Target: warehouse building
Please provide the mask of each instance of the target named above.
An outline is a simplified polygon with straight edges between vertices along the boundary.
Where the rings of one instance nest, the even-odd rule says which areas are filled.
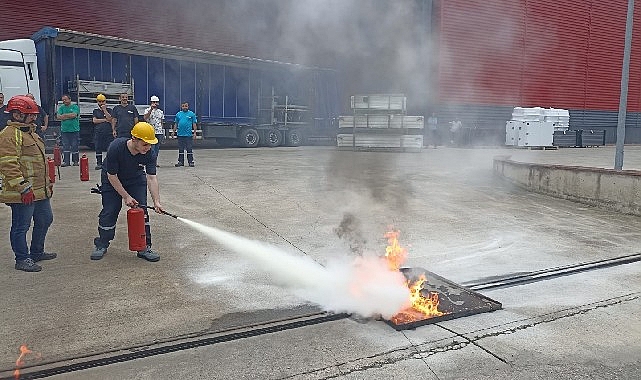
[[[69,1],[46,3],[30,0],[5,4],[0,39],[29,38],[45,26],[220,53],[334,69],[338,72],[341,112],[349,112],[349,97],[354,94],[373,93],[402,93],[408,96],[408,113],[426,115],[435,112],[442,121],[460,119],[465,127],[476,130],[474,138],[481,142],[501,142],[514,107],[537,107],[569,109],[571,128],[605,130],[608,144],[615,141],[623,56],[627,2],[590,2],[574,0],[540,1],[517,1],[413,0],[364,2],[356,0],[246,0],[233,2],[197,0],[186,2],[171,0],[143,0],[133,3],[120,0],[78,3]],[[633,35],[626,126],[626,143],[641,143],[641,37],[637,29]],[[641,16],[637,9],[635,20],[638,26]]]

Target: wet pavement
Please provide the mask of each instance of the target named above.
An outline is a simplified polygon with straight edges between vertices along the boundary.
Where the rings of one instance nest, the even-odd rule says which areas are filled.
[[[77,167],[62,168],[53,201],[55,221],[48,235],[47,249],[60,253],[58,259],[42,263],[42,273],[16,272],[9,242],[10,209],[0,207],[0,275],[2,322],[0,326],[0,377],[12,377],[20,345],[25,344],[35,353],[25,357],[24,375],[103,358],[122,358],[113,364],[57,375],[62,379],[156,379],[160,378],[247,379],[361,379],[418,377],[428,379],[636,379],[641,377],[641,321],[641,262],[594,270],[518,286],[481,291],[483,295],[502,303],[503,309],[397,332],[383,321],[354,316],[316,323],[267,328],[281,322],[309,318],[321,310],[262,274],[262,268],[172,218],[151,213],[154,247],[162,256],[158,263],[149,263],[128,252],[124,210],[119,221],[116,238],[102,261],[89,260],[101,199],[89,192],[99,176],[92,170],[90,182],[80,182]],[[517,161],[613,168],[615,147],[559,149],[543,151],[495,148],[473,149],[438,148],[411,153],[337,151],[333,146],[268,149],[200,149],[195,151],[196,168],[173,168],[174,150],[161,150],[159,174],[162,202],[166,210],[188,219],[273,245],[324,264],[331,258],[364,254],[383,254],[386,244],[383,234],[390,224],[401,231],[400,243],[410,250],[406,266],[424,268],[458,284],[480,282],[502,276],[640,253],[641,219],[514,188],[492,175],[492,157],[507,154]],[[215,342],[129,360],[128,354],[207,340]],[[624,169],[641,169],[641,147],[631,146],[625,150]],[[353,224],[349,236],[338,237],[336,228],[347,219]]]

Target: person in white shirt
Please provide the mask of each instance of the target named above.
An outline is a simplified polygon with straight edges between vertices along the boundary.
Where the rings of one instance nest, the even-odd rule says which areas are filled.
[[[163,125],[164,118],[164,114],[163,110],[158,107],[159,103],[159,99],[156,95],[150,97],[150,107],[145,110],[144,116],[144,120],[150,124],[154,127],[156,138],[160,141],[151,148],[153,152],[158,158],[160,147],[161,142],[165,137],[165,133]]]

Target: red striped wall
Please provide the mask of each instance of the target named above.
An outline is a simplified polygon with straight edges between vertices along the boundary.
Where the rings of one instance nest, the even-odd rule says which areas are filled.
[[[524,55],[519,58],[523,60],[523,96],[520,103],[525,106],[535,106],[576,109],[584,108],[585,87],[588,53],[590,7],[582,4],[590,3],[583,0],[546,1],[525,1],[525,33],[524,38],[525,44]]]
[[[505,104],[514,104],[515,100],[523,98],[521,85],[524,44],[524,16],[522,7],[518,1],[507,0],[497,1],[483,1],[449,0],[441,2],[439,46],[440,50],[439,73],[440,97],[441,103],[484,104],[488,105]]]
[[[586,87],[586,109],[618,110],[620,88],[627,8],[627,1],[617,1],[616,3],[592,1],[590,32],[590,45],[588,53],[588,61]],[[637,2],[635,7],[634,28],[630,67],[630,81],[628,97],[628,111],[641,111],[641,81],[641,5]]]
[[[268,32],[267,25],[249,21],[253,19],[258,19],[257,15],[266,19],[274,16],[274,8],[268,6],[268,2],[254,2],[251,7],[242,8],[226,5],[234,2],[203,0],[180,1],[174,0],[143,0],[131,1],[119,0],[97,1],[79,1],[61,0],[55,1],[24,0],[22,1],[2,1],[2,23],[0,27],[0,39],[28,38],[43,27],[48,26],[119,37],[246,56],[257,56],[273,59],[273,43],[271,48],[259,38],[263,36],[269,42],[268,33],[260,33],[263,28]]]
[[[434,0],[434,26],[438,30],[437,83],[435,85],[439,104],[469,104],[494,106],[529,106],[615,111],[618,108],[627,1],[595,1],[595,0]],[[371,7],[364,8],[362,13],[344,19],[320,22],[306,34],[286,40],[294,29],[283,30],[284,26],[276,21],[289,18],[288,12],[296,0],[120,0],[74,2],[69,0],[44,2],[35,0],[5,1],[2,6],[3,21],[0,28],[0,39],[29,37],[44,25],[252,57],[316,64],[320,66],[338,64],[352,82],[346,92],[408,91],[409,84],[422,76],[413,72],[408,80],[397,68],[397,41],[411,41],[411,36],[422,28],[401,27],[418,21],[401,15],[395,23],[385,24],[394,37],[381,44],[385,31],[361,30],[365,25],[375,25]],[[635,30],[630,74],[629,111],[641,111],[641,5],[637,4]],[[296,49],[289,46],[292,40],[304,41],[306,46],[318,46],[315,56],[296,57]],[[353,0],[347,11],[359,13],[359,0]],[[379,8],[389,13],[386,1],[375,1]],[[362,41],[351,35],[367,34],[370,38]]]
[[[486,105],[519,106],[538,106],[574,109],[609,110],[618,109],[627,7],[627,1],[610,2],[575,0],[554,0],[522,1],[500,0],[482,1],[449,0],[441,2],[441,66],[439,72],[440,102],[444,104],[456,103]],[[636,28],[634,32],[628,100],[628,111],[641,111],[641,9],[637,6],[635,13]]]

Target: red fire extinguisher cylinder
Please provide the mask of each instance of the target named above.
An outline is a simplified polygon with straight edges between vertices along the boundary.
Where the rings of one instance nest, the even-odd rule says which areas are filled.
[[[80,177],[81,181],[89,181],[89,168],[88,159],[86,155],[87,154],[83,154],[80,160]]]
[[[55,183],[55,179],[56,175],[55,170],[55,162],[51,158],[47,158],[48,171],[48,175],[50,180],[50,183]]]
[[[56,144],[53,149],[54,161],[55,166],[57,167],[61,166],[61,163],[62,159],[61,154],[60,147]]]
[[[129,250],[138,252],[146,249],[145,215],[142,208],[134,207],[136,208],[130,208],[127,212],[128,235],[129,243]]]

